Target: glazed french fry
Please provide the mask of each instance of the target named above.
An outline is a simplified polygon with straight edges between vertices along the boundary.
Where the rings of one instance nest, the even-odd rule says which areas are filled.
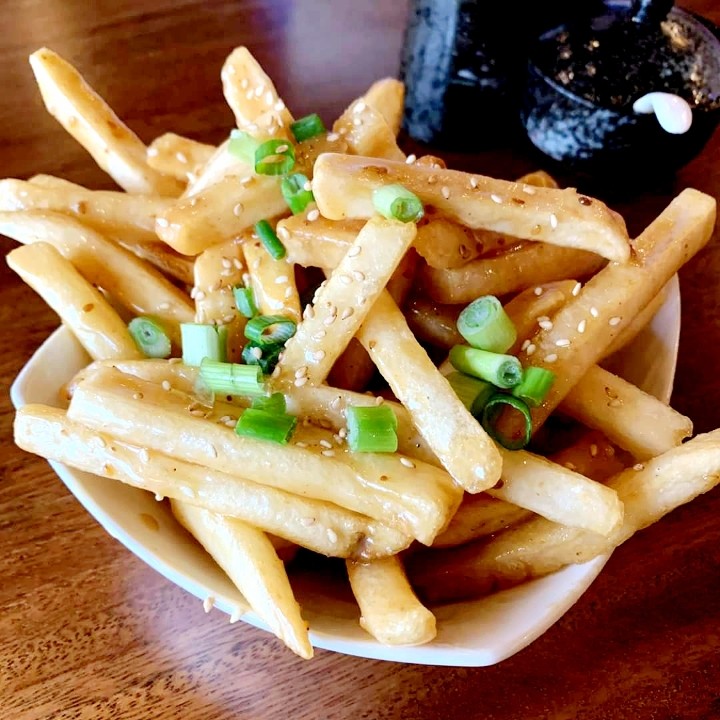
[[[150,243],[135,243],[124,241],[118,241],[118,244],[131,252],[137,257],[147,262],[167,276],[177,280],[184,285],[191,286],[194,280],[194,259],[178,253],[161,241]]]
[[[233,176],[239,179],[253,175],[253,168],[235,155],[229,152],[229,139],[218,146],[214,153],[200,170],[197,176],[189,178],[185,191],[181,197],[185,199],[197,195],[226,177]]]
[[[292,139],[289,128],[294,119],[280,98],[271,80],[251,53],[246,47],[237,47],[227,56],[221,72],[221,77],[225,99],[235,116],[237,127],[255,133],[259,131],[270,136],[286,137]]]
[[[333,125],[333,132],[341,135],[347,144],[349,153],[361,156],[384,158],[401,162],[405,162],[405,155],[397,145],[396,134],[380,112],[362,98],[351,104]]]
[[[602,431],[610,440],[629,452],[638,460],[644,461],[661,454],[680,444],[692,434],[692,421],[656,398],[644,392],[632,384],[598,366],[592,366],[560,404],[561,410],[590,428]]]
[[[311,266],[331,269],[337,266],[364,225],[364,221],[329,221],[321,216],[311,223],[304,213],[279,220],[276,232],[286,248],[288,261],[307,267]]]
[[[0,180],[0,211],[45,210],[60,212],[72,216],[100,232],[130,241],[147,243],[158,242],[154,230],[156,218],[174,204],[171,199],[148,195],[140,195],[111,191],[92,191],[59,179],[48,180],[46,175],[38,182],[37,178],[30,182],[12,179]]]
[[[358,337],[397,397],[412,415],[415,426],[455,481],[468,492],[479,492],[493,486],[500,477],[502,461],[497,450],[482,428],[467,410],[444,377],[437,370],[425,351],[419,344],[409,329],[403,315],[387,292],[383,292],[379,296],[359,332]]]
[[[55,247],[45,242],[38,242],[17,248],[7,255],[8,264],[32,289],[36,291],[70,329],[93,359],[139,359],[143,356],[131,337],[125,324],[99,291],[89,283]]]
[[[404,84],[394,78],[384,78],[373,83],[363,97],[364,101],[380,114],[396,136],[399,132],[402,123],[404,96]]]
[[[410,543],[410,537],[367,517],[326,502],[306,498],[191,463],[186,462],[127,443],[69,420],[64,411],[41,405],[26,405],[17,412],[14,425],[15,441],[25,450],[88,472],[152,492],[159,497],[168,497],[192,503],[208,510],[237,519],[324,555],[368,559],[398,552]],[[76,451],[82,445],[82,454]]]
[[[712,489],[720,480],[720,430],[696,437],[641,466],[627,469],[611,479],[607,484],[617,492],[625,507],[624,521],[610,537],[604,538],[594,533],[569,528],[538,518],[509,529],[487,543],[422,554],[413,559],[411,579],[424,598],[436,602],[476,597],[499,587],[511,586],[530,578],[547,574],[569,564],[586,562],[613,549],[627,540],[636,532],[655,522],[679,506]]]
[[[600,268],[604,261],[600,256],[591,252],[539,242],[533,242],[499,255],[487,258],[481,257],[455,269],[437,269],[426,265],[421,274],[424,288],[430,297],[440,303],[454,304],[467,303],[482,295],[505,295],[570,277],[576,278],[588,276]]]
[[[400,262],[415,237],[416,230],[414,223],[406,223],[375,217],[368,221],[348,250],[341,262],[316,293],[312,305],[307,309],[295,335],[287,342],[281,359],[277,366],[280,370],[275,381],[278,387],[290,385],[319,384],[326,379],[333,365],[355,334]]]
[[[161,319],[168,334],[178,347],[180,342],[179,323],[193,322],[193,307],[187,296],[158,272],[126,250],[115,245],[96,232],[70,217],[50,211],[0,212],[0,233],[26,244],[41,242],[50,244],[62,254],[89,283],[103,289],[129,311],[137,315],[152,315]]]
[[[630,245],[624,221],[600,201],[578,194],[575,190],[538,187],[450,170],[429,168],[397,161],[325,153],[316,163],[313,184],[313,191],[321,213],[329,219],[366,218],[374,213],[372,192],[383,184],[400,183],[419,196],[424,203],[431,205],[447,217],[471,228],[484,228],[515,237],[592,252],[612,260],[626,262],[630,256]]]
[[[128,192],[176,197],[180,194],[182,188],[175,178],[159,173],[147,164],[145,145],[117,116],[98,94],[90,87],[79,72],[57,54],[45,47],[30,55],[30,63],[45,105],[50,113],[91,155],[97,164]]]
[[[237,311],[233,290],[234,285],[242,285],[245,271],[244,259],[241,239],[235,239],[228,242],[210,247],[197,256],[194,265],[194,287],[192,292],[195,302],[195,322],[221,324],[227,326],[228,338],[228,361],[240,362],[244,340],[243,331],[247,319]]]
[[[198,540],[237,587],[256,613],[264,620],[272,632],[300,657],[310,659],[314,654],[308,636],[308,627],[301,615],[299,606],[293,594],[286,571],[271,542],[263,532],[239,520],[227,517],[178,501],[171,501],[172,512],[183,526]]]
[[[527,348],[518,355],[524,366],[531,365],[547,368],[556,374],[556,379],[542,405],[531,410],[535,431],[589,369],[604,356],[606,349],[631,321],[658,293],[682,265],[705,245],[711,237],[715,221],[716,201],[709,196],[692,189],[686,189],[676,197],[662,213],[634,242],[635,259],[625,264],[611,263],[591,279],[552,319],[552,323],[546,329],[540,328],[530,341],[535,351],[529,356]],[[511,431],[511,423],[502,427],[503,431]]]
[[[410,328],[417,338],[441,348],[448,349],[457,344],[461,344],[465,342],[456,325],[458,316],[464,306],[460,305],[448,305],[437,303],[422,296],[413,296],[405,312],[406,319]]]
[[[417,645],[429,642],[436,637],[436,617],[420,603],[410,585],[400,559],[395,556],[367,563],[346,562],[348,576],[353,593],[361,611],[360,626],[381,643],[389,645]]]
[[[249,174],[242,179],[230,174],[189,197],[181,199],[157,218],[155,228],[157,235],[172,248],[185,255],[196,255],[209,247],[232,239],[260,220],[282,214],[287,211],[287,205],[282,195],[277,177]]]
[[[141,443],[149,449],[230,474],[241,473],[248,480],[338,505],[390,524],[428,545],[455,511],[460,498],[446,474],[437,468],[417,461],[404,464],[396,454],[349,453],[344,446],[336,446],[332,433],[311,427],[297,427],[294,444],[280,445],[237,435],[224,425],[194,415],[187,409],[196,407],[192,397],[178,391],[167,392],[152,384],[110,370],[95,374],[76,386],[68,412],[69,418],[132,443]],[[191,444],[183,441],[188,434],[194,437]],[[325,481],[328,473],[333,477],[332,484]]]
[[[250,285],[253,290],[257,307],[262,314],[273,315],[284,315],[299,323],[301,319],[300,302],[295,278],[293,265],[287,259],[275,260],[267,251],[257,239],[245,238],[242,247],[249,275]]]
[[[451,269],[461,267],[480,255],[481,247],[475,238],[472,230],[448,219],[436,216],[418,227],[418,233],[414,246],[418,253],[423,257],[430,267],[441,269]]]
[[[600,432],[592,430],[585,433],[571,445],[551,455],[549,459],[556,463],[588,477],[598,482],[604,483],[607,479],[620,472],[631,462],[623,462],[622,453],[618,453],[614,445]]]
[[[161,173],[175,178],[179,181],[185,183],[191,179],[199,176],[200,172],[214,154],[216,149],[214,146],[203,143],[172,133],[165,133],[154,140],[148,147],[146,157],[148,165]]]

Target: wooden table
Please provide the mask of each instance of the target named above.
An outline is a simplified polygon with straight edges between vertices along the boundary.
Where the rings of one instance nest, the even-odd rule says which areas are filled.
[[[318,651],[315,660],[303,663],[266,634],[238,623],[231,627],[218,611],[205,616],[200,603],[153,572],[107,535],[79,505],[43,461],[18,451],[11,443],[12,410],[5,391],[0,398],[3,446],[0,455],[0,717],[10,720],[182,718],[186,720],[225,718],[483,718],[487,720],[560,719],[710,720],[720,716],[720,494],[717,490],[677,511],[618,550],[593,586],[567,615],[532,646],[496,667],[470,670],[396,665]],[[206,141],[220,141],[232,123],[222,97],[218,71],[232,46],[247,43],[272,75],[285,99],[298,115],[315,110],[330,119],[377,77],[396,73],[406,2],[282,0],[185,0],[59,1],[16,0],[0,17],[0,63],[3,92],[0,102],[0,174],[19,178],[46,171],[97,188],[112,184],[43,110],[25,56],[44,43],[76,63],[116,110],[145,141],[169,129]],[[720,244],[717,238],[682,271],[683,325],[674,406],[694,419],[697,432],[720,426],[720,384],[716,354],[720,347]],[[3,264],[0,268],[0,373],[4,390],[58,320]],[[674,188],[635,200],[622,208],[636,228],[658,211],[673,193],[689,184],[714,195],[720,194],[720,133],[699,157],[679,174]],[[684,4],[720,23],[720,8],[715,0],[687,0]],[[464,158],[476,170],[491,172],[498,153]],[[515,163],[529,167],[532,160],[517,154]],[[13,244],[3,238],[0,247],[7,252]]]

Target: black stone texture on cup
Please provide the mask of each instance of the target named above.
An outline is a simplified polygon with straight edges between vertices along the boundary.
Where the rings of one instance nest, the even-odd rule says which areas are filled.
[[[678,135],[669,134],[661,128],[654,114],[644,115],[636,113],[628,106],[605,107],[578,95],[539,68],[531,59],[528,64],[526,84],[521,112],[521,119],[529,139],[534,146],[573,174],[593,178],[599,186],[612,181],[620,188],[662,175],[670,175],[697,154],[711,137],[720,119],[720,107],[717,102],[702,106],[694,106],[692,126],[688,132]],[[700,24],[688,13],[675,9],[672,17],[695,26]],[[703,20],[701,33],[709,24]],[[720,85],[720,76],[711,80]],[[712,95],[717,98],[717,86]]]

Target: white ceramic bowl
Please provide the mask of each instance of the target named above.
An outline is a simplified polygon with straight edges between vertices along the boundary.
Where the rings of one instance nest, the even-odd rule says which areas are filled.
[[[356,656],[404,662],[456,666],[482,666],[494,664],[516,653],[542,634],[575,603],[602,569],[608,555],[585,564],[569,567],[552,575],[480,600],[452,604],[436,608],[438,636],[431,644],[415,647],[390,647],[379,644],[358,626],[359,611],[350,598],[311,576],[293,576],[293,584],[311,630],[311,639],[314,646]],[[200,599],[212,596],[218,609],[231,614],[240,598],[237,590],[203,550],[177,524],[165,503],[157,503],[150,493],[72,469],[58,463],[51,464],[61,480],[106,531],[159,573]],[[665,304],[638,338],[616,359],[624,377],[665,401],[669,399],[674,375],[680,328],[680,298],[677,278],[672,279]],[[59,327],[37,351],[12,385],[11,396],[15,407],[32,402],[57,405],[60,387],[88,362],[87,356],[69,331]],[[264,630],[268,629],[254,613],[246,613],[241,619]]]

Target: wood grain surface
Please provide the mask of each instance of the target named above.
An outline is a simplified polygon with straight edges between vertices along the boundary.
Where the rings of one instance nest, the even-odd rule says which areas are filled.
[[[469,670],[391,664],[318,651],[314,661],[301,662],[269,635],[239,623],[231,626],[220,612],[204,613],[200,603],[141,563],[100,528],[41,460],[15,449],[11,437],[12,410],[6,390],[14,377],[58,320],[4,265],[0,265],[0,659],[0,718],[11,720],[56,720],[181,718],[185,720],[304,718],[435,720],[439,718],[645,720],[711,720],[720,717],[720,489],[683,507],[618,550],[592,587],[566,616],[530,647],[495,667]],[[26,58],[31,51],[45,44],[73,61],[135,131],[146,141],[170,130],[212,143],[224,138],[233,119],[222,98],[218,71],[231,47],[246,43],[269,71],[296,116],[316,110],[329,120],[376,78],[397,72],[407,2],[370,0],[98,0],[20,0],[6,4],[0,17],[0,175],[24,178],[43,171],[97,188],[112,186],[87,155],[43,110]],[[673,404],[703,431],[720,426],[720,244],[717,238],[682,271],[682,339]],[[618,206],[637,230],[680,189],[690,185],[714,195],[720,194],[720,133],[699,157],[680,172],[673,186],[661,188]],[[538,162],[523,151],[500,150],[462,157],[463,166],[507,177]],[[686,0],[682,4],[720,23],[718,0]],[[14,244],[3,237],[0,248],[5,254]]]

